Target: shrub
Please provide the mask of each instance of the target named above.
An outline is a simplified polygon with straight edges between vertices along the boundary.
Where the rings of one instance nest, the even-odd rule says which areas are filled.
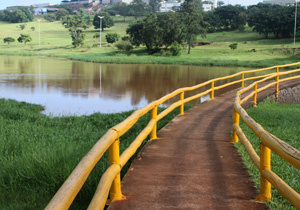
[[[4,43],[8,43],[8,46],[11,42],[15,42],[15,39],[11,37],[6,37],[3,39]]]
[[[18,26],[20,27],[19,28],[22,30],[24,30],[26,26],[26,24],[22,24]]]
[[[50,22],[52,22],[56,21],[56,16],[53,14],[47,14],[49,15],[45,15],[44,19]]]
[[[120,34],[114,33],[107,33],[105,37],[107,42],[110,43],[114,43],[118,41],[120,36],[118,35]]]
[[[127,52],[133,49],[133,47],[131,43],[127,41],[120,41],[119,43],[118,41],[115,45],[118,49],[119,50],[123,51],[127,51]]]
[[[182,47],[178,42],[174,42],[170,47],[171,54],[174,56],[178,56],[181,55]]]
[[[35,31],[35,27],[31,27],[31,30],[34,31]]]
[[[238,43],[233,43],[228,46],[233,50],[238,48],[237,47]]]
[[[94,38],[99,38],[100,37],[100,33],[95,33],[93,37]]]

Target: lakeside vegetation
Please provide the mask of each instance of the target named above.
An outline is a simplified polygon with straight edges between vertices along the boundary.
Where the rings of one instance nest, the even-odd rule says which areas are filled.
[[[0,129],[0,166],[1,170],[0,177],[0,209],[4,210],[17,209],[27,210],[44,208],[78,163],[97,141],[102,136],[106,133],[108,129],[127,118],[133,111],[114,114],[104,114],[96,113],[89,116],[52,117],[46,116],[39,112],[44,108],[39,105],[28,104],[24,102],[17,102],[13,100],[0,99],[0,118],[1,122]],[[91,174],[84,186],[72,205],[72,209],[85,209],[90,201],[95,191],[101,176],[108,166],[108,154],[106,152]],[[150,114],[147,114],[139,120],[137,124],[131,129],[121,138],[120,149],[122,153],[128,146],[148,123],[150,119]],[[178,114],[178,110],[176,109],[158,123],[158,129],[162,128],[173,118]],[[122,176],[123,176],[129,165],[122,169]],[[186,110],[190,107],[186,105]],[[159,108],[160,113],[163,109]]]
[[[209,65],[224,66],[240,66],[263,67],[296,62],[299,61],[299,57],[300,51],[296,42],[296,48],[293,48],[293,41],[291,38],[281,39],[274,39],[271,37],[265,40],[264,36],[252,31],[250,27],[246,27],[245,31],[233,31],[209,33],[205,39],[198,35],[196,43],[208,43],[210,44],[193,47],[190,55],[185,47],[180,56],[171,56],[168,54],[156,53],[152,55],[148,54],[145,47],[137,47],[128,53],[122,53],[112,44],[107,43],[104,37],[108,33],[118,33],[121,37],[126,35],[126,29],[129,23],[134,22],[133,18],[127,18],[127,22],[123,23],[123,17],[114,17],[115,26],[105,29],[102,33],[102,48],[99,47],[99,38],[93,38],[94,34],[100,31],[91,27],[85,31],[86,35],[84,46],[76,48],[73,48],[68,29],[64,28],[60,21],[50,22],[42,21],[40,25],[41,33],[41,43],[39,46],[39,26],[38,21],[28,22],[25,29],[21,30],[18,24],[9,24],[5,22],[0,22],[1,29],[0,36],[0,54],[17,55],[40,55],[94,62],[111,63],[150,63],[173,64]],[[22,33],[31,35],[32,41],[26,44],[21,44],[17,42],[10,43],[9,45],[3,42],[3,37],[12,37],[16,39]],[[231,50],[229,46],[232,43],[238,43],[237,49]],[[35,26],[34,32],[30,29]]]
[[[299,130],[300,124],[299,118],[300,114],[300,104],[279,104],[270,99],[267,98],[255,108],[247,108],[247,113],[267,131],[273,134],[282,140],[295,148],[300,148],[300,144],[299,140],[300,132]],[[299,171],[278,156],[272,151],[271,158],[271,169],[291,187],[298,192],[300,192],[300,187],[298,179],[299,177]],[[241,155],[243,160],[249,171],[250,175],[253,179],[257,188],[260,189],[260,175],[259,171],[253,163],[241,143],[236,144],[236,146]],[[271,209],[288,209],[292,210],[297,209],[272,186],[272,200],[265,204]],[[259,140],[255,134],[242,121],[241,127],[257,153],[259,155]]]

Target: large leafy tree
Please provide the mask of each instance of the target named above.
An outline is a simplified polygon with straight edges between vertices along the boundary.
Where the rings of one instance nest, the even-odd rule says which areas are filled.
[[[123,16],[124,20],[125,23],[125,17],[129,15],[130,10],[129,6],[125,3],[123,2],[119,2],[121,3],[116,4],[114,8],[115,8],[115,9],[119,15]]]
[[[234,30],[246,24],[247,22],[246,9],[243,7],[239,5],[234,5],[236,6],[230,5],[225,6],[219,7],[215,9],[214,14],[218,16],[221,24],[224,29],[227,30]]]
[[[290,7],[278,5],[262,4],[260,4],[249,7],[248,18],[248,25],[255,31],[265,36],[267,39],[271,33],[277,38],[284,37],[289,37],[293,34],[294,28],[294,21],[295,15],[294,17],[295,7],[293,6],[288,6]],[[300,18],[299,9],[298,7],[297,15],[298,19],[297,20],[297,27],[299,27]]]
[[[25,45],[27,42],[31,42],[32,41],[32,37],[28,34],[20,34],[20,37],[18,38],[18,42],[23,43],[23,41]]]
[[[65,27],[66,29],[67,27],[71,35],[72,41],[72,45],[75,47],[77,47],[84,44],[85,35],[82,31],[88,28],[88,26],[86,22],[83,17],[79,14],[77,15],[69,15],[64,18],[62,23]]]
[[[195,2],[194,0],[186,0],[181,6],[181,19],[183,23],[183,27],[185,40],[188,45],[188,54],[190,54],[191,48],[192,47],[193,47],[196,40],[197,35],[202,35],[204,38],[208,25],[207,23],[203,21],[203,18],[199,10],[198,6]]]
[[[137,18],[142,16],[146,14],[146,7],[147,9],[145,2],[144,4],[143,0],[133,0],[131,3],[131,7],[134,12],[135,19],[137,19]]]
[[[21,7],[13,11],[4,10],[0,15],[0,20],[9,22],[14,23],[20,23],[33,21],[34,18],[33,13],[34,15],[33,7]]]
[[[161,0],[149,0],[149,5],[151,12],[155,13],[158,12],[159,12],[161,4]]]
[[[96,29],[100,28],[100,20],[99,16],[102,17],[103,17],[102,20],[102,31],[104,31],[104,28],[109,28],[113,26],[114,24],[113,20],[109,15],[109,14],[105,12],[101,12],[95,15],[93,20],[93,24],[95,28]]]

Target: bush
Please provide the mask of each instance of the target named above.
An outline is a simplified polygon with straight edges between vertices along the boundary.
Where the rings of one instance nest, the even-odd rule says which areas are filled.
[[[15,39],[11,37],[6,37],[3,39],[4,43],[8,43],[8,46],[11,42],[15,42]]]
[[[47,14],[49,15],[45,15],[44,19],[50,22],[52,22],[56,21],[56,16],[53,14]]]
[[[128,36],[123,36],[121,39],[124,41],[130,41],[130,37]]]
[[[178,56],[181,55],[182,47],[178,42],[174,42],[170,47],[171,54],[174,56]]]
[[[118,41],[120,36],[116,33],[107,33],[105,37],[107,42],[110,43],[114,43]]]
[[[238,48],[237,47],[238,43],[233,43],[228,46],[233,50]]]
[[[93,37],[94,38],[99,38],[100,37],[100,33],[95,33]]]
[[[115,44],[115,46],[119,49],[117,50],[126,51],[128,52],[133,49],[133,47],[131,43],[127,41],[121,41]]]
[[[35,27],[31,27],[31,30],[34,31],[35,31]]]

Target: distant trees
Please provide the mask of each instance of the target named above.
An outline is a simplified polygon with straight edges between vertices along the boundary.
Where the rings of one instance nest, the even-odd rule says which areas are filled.
[[[34,18],[33,13],[34,15],[33,7],[21,7],[17,9],[12,11],[6,10],[5,10],[2,12],[0,12],[0,20],[12,23],[21,23],[33,21]]]
[[[32,39],[31,35],[27,34],[20,34],[20,37],[17,39],[19,43],[23,43],[23,41],[25,45],[27,42],[31,42],[32,40]]]
[[[85,33],[84,35],[83,30],[87,29],[89,26],[90,22],[89,18],[87,18],[83,10],[80,11],[76,14],[78,15],[69,15],[64,18],[62,24],[69,30],[72,40],[72,45],[75,47],[82,46],[84,43],[85,37]]]
[[[15,42],[15,39],[11,37],[6,37],[3,39],[4,43],[7,43],[8,45],[13,42]]]
[[[138,46],[144,44],[149,51],[158,51],[156,50],[164,46],[166,49],[173,44],[178,43],[173,47],[178,49],[177,44],[179,44],[187,43],[189,48],[187,53],[190,53],[190,50],[194,43],[198,34],[205,35],[207,24],[203,20],[200,12],[197,8],[197,6],[193,0],[186,0],[179,12],[175,12],[161,13],[155,14],[153,13],[149,15],[143,20],[138,21],[132,24],[127,28],[126,33],[129,34],[130,38],[132,44]]]
[[[155,13],[160,11],[161,1],[163,0],[149,0],[149,5],[151,12]]]
[[[56,21],[56,17],[55,14],[48,14],[44,16],[44,19],[50,22],[52,22]]]
[[[96,29],[100,28],[100,20],[99,16],[102,17],[103,17],[102,20],[102,31],[104,31],[104,28],[109,28],[113,26],[114,24],[113,19],[108,15],[109,14],[105,12],[101,12],[95,15],[93,20],[93,24],[95,28]]]
[[[253,30],[265,36],[265,38],[268,38],[270,34],[274,34],[275,38],[280,38],[289,37],[293,34],[294,30],[294,20],[295,7],[291,6],[287,7],[287,6],[276,5],[266,4],[258,3],[260,4],[254,5],[249,7],[248,18],[248,25],[253,28]],[[297,28],[300,24],[299,9],[298,7],[298,11]]]
[[[59,9],[58,10],[55,14],[56,20],[62,20],[63,18],[64,17],[70,14],[69,11],[65,10],[67,9],[61,8]]]
[[[219,7],[212,11],[206,12],[203,14],[204,20],[205,21],[209,23],[208,32],[212,32],[228,30],[234,30],[238,29],[243,30],[245,25],[247,24],[247,10],[243,7],[239,5],[228,5],[226,6]]]

